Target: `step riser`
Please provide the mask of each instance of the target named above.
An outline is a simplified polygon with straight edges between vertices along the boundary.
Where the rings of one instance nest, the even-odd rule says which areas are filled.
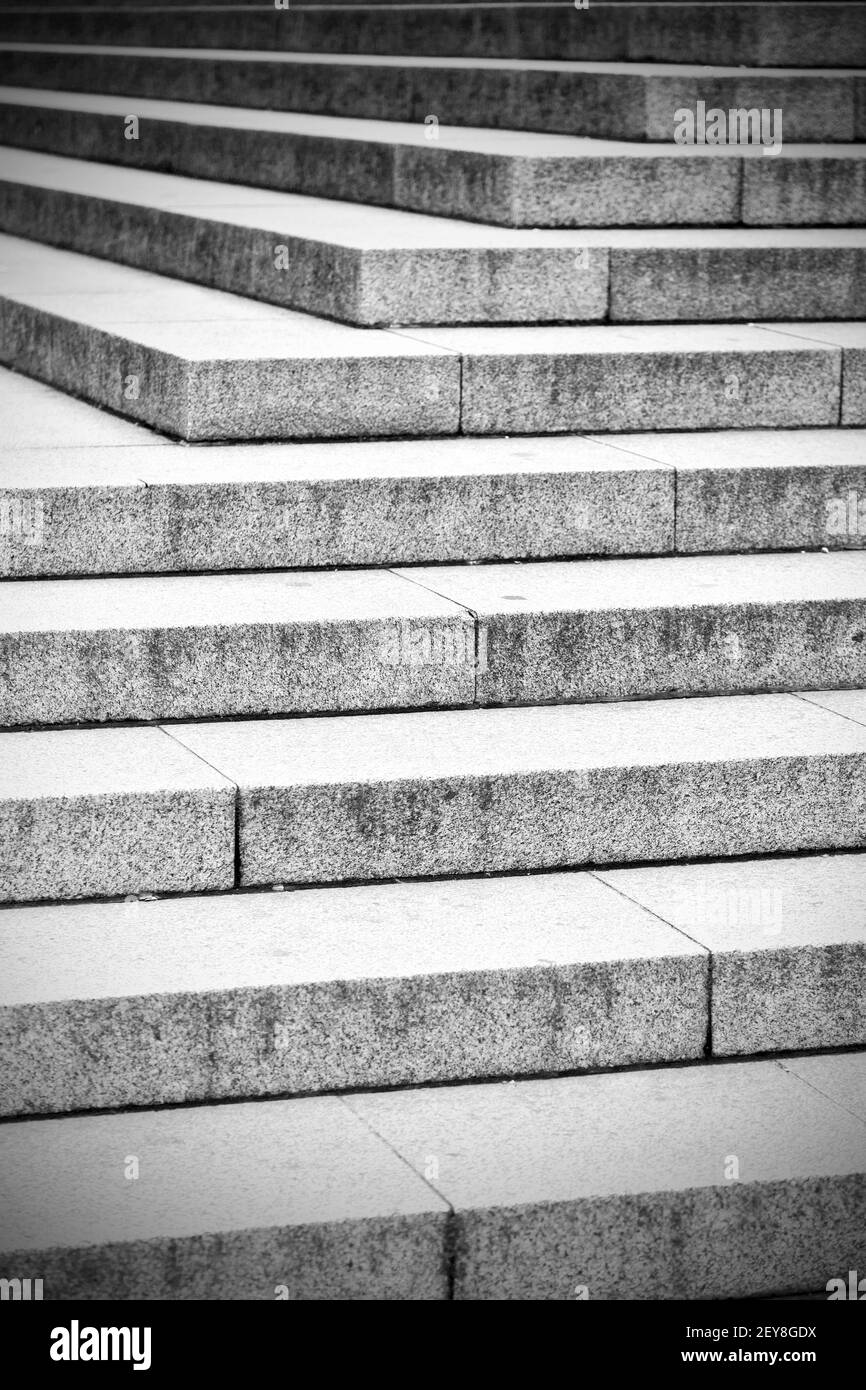
[[[475,631],[471,618],[345,622],[336,615],[329,623],[266,623],[197,627],[192,611],[185,627],[73,633],[0,634],[0,663],[13,673],[0,698],[0,724],[21,725],[351,711],[473,704],[475,692]],[[820,686],[821,678],[793,684]]]
[[[116,54],[31,52],[10,49],[1,54],[6,85],[240,106],[248,109],[287,110],[334,116],[421,123],[432,114],[440,124],[551,132],[609,139],[673,141],[680,108],[695,110],[699,100],[711,109],[782,109],[787,141],[849,142],[866,138],[865,80],[852,75],[742,78],[707,75],[653,76],[598,73],[356,65],[249,60]]]
[[[8,1061],[0,1091],[0,1114],[6,1116],[276,1095],[323,1093],[364,1086],[376,1087],[577,1070],[595,1066],[643,1064],[700,1059],[706,1039],[706,967],[698,957],[484,972],[399,980],[336,981],[293,988],[239,989],[200,995],[78,1001],[0,1010],[0,1035]],[[80,1038],[98,1039],[99,1060],[82,1051]],[[46,1057],[53,1058],[50,1083],[45,1078]]]
[[[206,216],[152,209],[4,182],[0,230],[275,304],[365,326],[395,323],[541,322],[602,321],[608,308],[608,250],[602,247],[588,249],[581,255],[573,248],[382,250],[366,251],[289,234],[231,225]],[[783,271],[797,278],[801,263],[810,273],[808,294],[817,308],[820,288],[851,311],[838,317],[866,317],[866,251],[832,249],[826,256],[819,252],[783,254]],[[789,303],[779,304],[779,316],[797,316],[804,301],[801,293]],[[755,317],[755,298],[743,304],[742,318]]]
[[[638,859],[656,860],[791,851],[802,848],[855,847],[866,844],[866,790],[842,791],[846,779],[866,787],[866,756],[819,765],[762,760],[749,766],[744,786],[733,766],[677,770],[641,768],[593,773],[589,790],[583,774],[464,778],[383,786],[267,789],[241,794],[239,806],[241,885],[254,886],[280,881],[305,883],[553,868]],[[423,839],[408,829],[417,823],[425,827]]]
[[[334,615],[330,622],[234,624],[220,627],[196,624],[194,593],[184,627],[15,633],[15,603],[0,635],[0,663],[10,674],[0,695],[0,723],[5,726],[339,712],[420,707],[635,699],[671,695],[866,686],[866,599],[773,604],[672,606],[606,613],[580,612],[495,615],[474,623],[470,616],[353,622]],[[27,589],[17,598],[34,617],[39,611]]]
[[[839,155],[765,157],[757,146],[747,154],[628,156],[520,158],[448,148],[444,141],[416,145],[225,126],[209,126],[149,116],[140,120],[138,139],[125,139],[125,115],[11,104],[8,99],[0,104],[0,140],[11,146],[254,187],[360,202],[511,227],[702,226],[858,226],[866,222],[866,160]]]
[[[137,206],[2,180],[1,231],[292,308],[364,326],[391,324],[594,322],[641,322],[866,319],[866,247],[717,248],[577,249],[530,249],[366,251],[227,223],[201,215]],[[276,269],[282,247],[288,260],[288,270]]]
[[[780,4],[758,7],[747,4],[678,6],[673,19],[670,5],[608,6],[590,4],[586,10],[532,4],[524,8],[438,9],[429,14],[408,8],[340,12],[338,24],[327,9],[269,11],[265,7],[245,13],[242,25],[232,12],[193,14],[114,12],[0,14],[0,38],[12,42],[58,43],[385,54],[537,58],[559,60],[663,62],[755,66],[866,66],[866,31],[862,6]]]

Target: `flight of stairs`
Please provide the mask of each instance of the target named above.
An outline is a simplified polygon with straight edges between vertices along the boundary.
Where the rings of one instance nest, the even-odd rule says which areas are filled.
[[[673,1299],[815,1295],[866,1264],[866,5],[769,3],[292,5],[58,1],[0,9],[0,1056],[0,1278],[43,1280],[45,1299]],[[675,143],[675,111],[699,104],[782,111],[783,148]]]

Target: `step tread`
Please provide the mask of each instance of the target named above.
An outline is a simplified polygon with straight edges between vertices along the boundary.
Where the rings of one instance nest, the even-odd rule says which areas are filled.
[[[0,129],[7,144],[81,156],[82,152],[121,165],[168,167],[172,172],[451,216],[501,225],[533,227],[679,225],[851,225],[863,222],[863,143],[775,143],[771,159],[761,145],[680,145],[673,141],[645,142],[474,127],[438,126],[433,141],[427,124],[155,101],[151,98],[83,96],[9,87],[0,89]],[[121,141],[131,112],[143,125]]]
[[[472,356],[529,356],[540,354],[611,352],[630,354],[646,352],[648,347],[658,353],[675,352],[760,351],[804,351],[831,348],[866,348],[866,321],[849,323],[655,324],[618,324],[502,326],[403,327],[391,330],[393,335]]]
[[[0,593],[0,633],[76,633],[107,631],[214,628],[226,629],[246,625],[297,624],[323,628],[355,623],[380,624],[395,620],[469,621],[466,607],[387,570],[355,570],[339,572],[303,571],[237,575],[102,578],[65,581],[37,581],[5,585]],[[820,590],[824,577],[828,599],[850,586],[816,571],[816,584]]]
[[[410,619],[464,619],[471,615],[560,615],[590,611],[669,608],[685,611],[703,607],[834,602],[845,599],[866,599],[866,564],[859,555],[842,552],[833,554],[785,554],[570,561],[500,565],[423,567],[399,570],[303,571],[263,574],[40,580],[6,584],[0,592],[0,632],[5,634],[211,627],[275,623],[332,624]]]
[[[827,554],[655,558],[409,569],[40,580],[7,583],[0,592],[0,641],[12,671],[0,698],[0,719],[6,726],[67,724],[90,721],[229,717],[415,708],[629,699],[866,684],[866,654],[861,645],[866,617],[866,564],[857,552]]]
[[[792,693],[509,709],[353,716],[329,718],[172,725],[170,735],[242,787],[315,786],[464,777],[475,778],[541,771],[661,766],[670,763],[746,762],[760,757],[795,758],[866,751],[866,736],[856,724],[807,705]],[[63,738],[66,734],[18,734],[19,739]]]
[[[854,690],[838,690],[815,693],[802,693],[801,698],[819,707],[840,715],[856,724],[866,724],[866,691]]]
[[[6,909],[0,913],[0,931],[8,964],[0,985],[0,1009],[59,1000],[85,1000],[352,981],[373,983],[456,974],[482,974],[598,962],[659,961],[683,957],[705,959],[706,949],[588,873],[480,880],[455,880],[137,901]],[[861,911],[859,927],[852,914],[848,932],[827,939],[858,940],[865,931]],[[811,938],[804,927],[804,940],[821,939],[815,923]]]
[[[230,781],[160,728],[99,729],[95,742],[93,731],[72,730],[2,735],[4,752],[0,773],[0,799],[7,802],[24,799],[36,802],[84,796],[95,798],[140,795],[164,792],[214,792],[227,801],[233,801],[234,790]]]
[[[756,1062],[560,1079],[295,1100],[5,1124],[0,1132],[7,1211],[2,1246],[62,1297],[83,1286],[97,1292],[124,1270],[127,1297],[157,1296],[179,1279],[188,1296],[269,1298],[288,1284],[295,1297],[354,1287],[380,1262],[366,1295],[397,1284],[408,1297],[445,1297],[445,1212],[452,1210],[459,1243],[456,1297],[569,1297],[578,1282],[595,1297],[671,1295],[700,1285],[705,1296],[817,1286],[862,1244],[866,1058],[856,1055],[824,1061],[824,1095],[797,1073],[798,1062]],[[125,1155],[137,1156],[148,1179],[132,1186],[123,1181]],[[674,1211],[679,1218],[676,1256],[662,1236]],[[151,1258],[132,1265],[129,1257],[139,1242],[150,1242]],[[737,1183],[725,1171],[732,1153],[741,1167]],[[346,1256],[354,1247],[359,1273],[346,1272]],[[641,1241],[634,1237],[636,1200],[641,1210]],[[310,1260],[309,1226],[320,1253]],[[721,1205],[730,1219],[710,1221]],[[108,1160],[118,1155],[115,1181]]]

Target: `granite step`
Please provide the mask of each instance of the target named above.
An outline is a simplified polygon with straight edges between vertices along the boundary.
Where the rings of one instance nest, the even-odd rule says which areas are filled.
[[[833,692],[799,700],[795,695],[730,696],[604,704],[174,725],[170,735],[237,786],[239,884],[251,887],[281,881],[322,882],[540,869],[620,862],[738,855],[866,846],[866,730],[857,718],[866,708],[866,692]],[[46,735],[8,734],[22,742]]]
[[[382,1092],[6,1123],[0,1129],[0,1169],[7,1220],[2,1239],[3,1275],[42,1278],[45,1299],[567,1299],[725,1297],[813,1291],[866,1262],[866,1064],[863,1052],[517,1082]]]
[[[866,565],[860,555],[840,553],[643,559],[375,570],[28,581],[6,584],[0,591],[0,723],[6,727],[495,705],[621,700],[779,690],[866,687]]]
[[[22,577],[386,565],[614,555],[800,549],[862,549],[866,544],[866,444],[861,430],[741,431],[586,437],[463,438],[316,444],[184,446],[32,380],[0,369],[0,407],[6,430],[0,445],[0,575]]]
[[[374,329],[355,328],[10,237],[0,237],[0,358],[3,364],[189,441],[548,433],[863,425],[866,421],[866,324],[796,324]]]
[[[7,86],[0,88],[0,142],[53,154],[269,189],[378,205],[511,227],[748,226],[860,226],[866,223],[866,147],[862,144],[793,144],[784,140],[768,158],[762,145],[687,145],[617,141],[531,132],[438,125],[432,140],[429,125],[255,110],[133,97],[48,92]]]
[[[55,13],[30,7],[0,11],[0,39],[7,41],[65,44],[108,44],[331,53],[552,59],[557,60],[664,62],[703,64],[826,67],[866,66],[866,15],[863,4],[803,3],[664,4],[612,5],[593,0],[584,10],[568,4],[448,5],[358,4],[340,11],[338,24],[330,7],[295,4],[286,8],[246,5],[154,10],[77,8]]]
[[[860,554],[826,554],[709,556],[405,569],[396,573],[476,615],[478,653],[475,702],[494,704],[640,699],[670,696],[866,685],[866,564]],[[37,610],[24,585],[18,587],[25,606]],[[47,652],[35,669],[51,669]]]
[[[269,445],[183,446],[37,382],[0,369],[0,409],[6,428],[0,447],[0,574],[14,576],[359,566],[540,556],[670,552],[674,533],[674,469],[588,438],[468,439]],[[824,431],[815,436],[808,456],[826,455],[823,469],[809,470],[801,502],[790,496],[782,514],[789,519],[809,506],[824,518],[823,493],[843,499],[858,487],[866,494],[862,441],[857,432]],[[763,514],[751,494],[741,521]],[[773,437],[763,432],[754,439],[761,448]],[[783,437],[806,443],[813,433]],[[856,532],[846,543],[864,543]],[[704,456],[706,435],[697,441]]]
[[[5,1058],[0,1113],[7,1116],[516,1076],[866,1044],[866,854],[838,854],[565,874],[460,880],[8,909],[0,914],[0,1033]]]
[[[0,237],[0,353],[4,364],[183,439],[333,438],[369,435],[456,434],[460,417],[460,355],[380,330],[349,327],[236,296],[12,238]]]
[[[600,872],[597,877],[710,952],[711,1002],[709,1048],[713,1056],[726,1056],[866,1045],[866,855],[852,853],[634,868]]]
[[[386,570],[301,571],[286,573],[31,581],[8,584],[0,590],[0,664],[6,673],[0,685],[0,724],[8,726],[281,714],[472,705],[476,695],[476,620],[466,608]],[[841,647],[844,619],[838,614],[831,627]],[[821,601],[809,613],[820,630]]]
[[[587,873],[465,880],[11,909],[0,913],[0,1032],[6,1061],[0,1091],[0,1114],[8,1115],[327,1091],[694,1059],[704,1054],[708,1023],[708,951]]]
[[[507,229],[379,207],[253,189],[6,148],[0,150],[1,231],[358,325],[480,323],[733,321],[866,318],[866,229],[788,228],[547,230]]]
[[[866,691],[717,697],[682,700],[239,721],[150,727],[3,733],[0,741],[0,901],[13,902],[256,886],[441,876],[866,846]]]
[[[63,45],[43,47],[25,44],[0,46],[0,57],[7,85],[172,100],[402,122],[528,130],[620,140],[673,141],[680,109],[712,108],[781,111],[784,139],[800,142],[850,142],[866,138],[866,75],[856,69],[797,69],[688,66],[680,63],[658,64],[563,62],[451,57],[376,56],[204,49]]]

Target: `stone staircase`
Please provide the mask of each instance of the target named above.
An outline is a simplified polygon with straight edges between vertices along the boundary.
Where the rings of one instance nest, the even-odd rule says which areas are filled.
[[[866,1257],[866,5],[769,3],[274,6],[56,2],[0,10],[0,672],[0,1277],[43,1279],[46,1299],[709,1299],[820,1294]],[[677,143],[675,112],[699,105],[781,111],[782,145]]]

